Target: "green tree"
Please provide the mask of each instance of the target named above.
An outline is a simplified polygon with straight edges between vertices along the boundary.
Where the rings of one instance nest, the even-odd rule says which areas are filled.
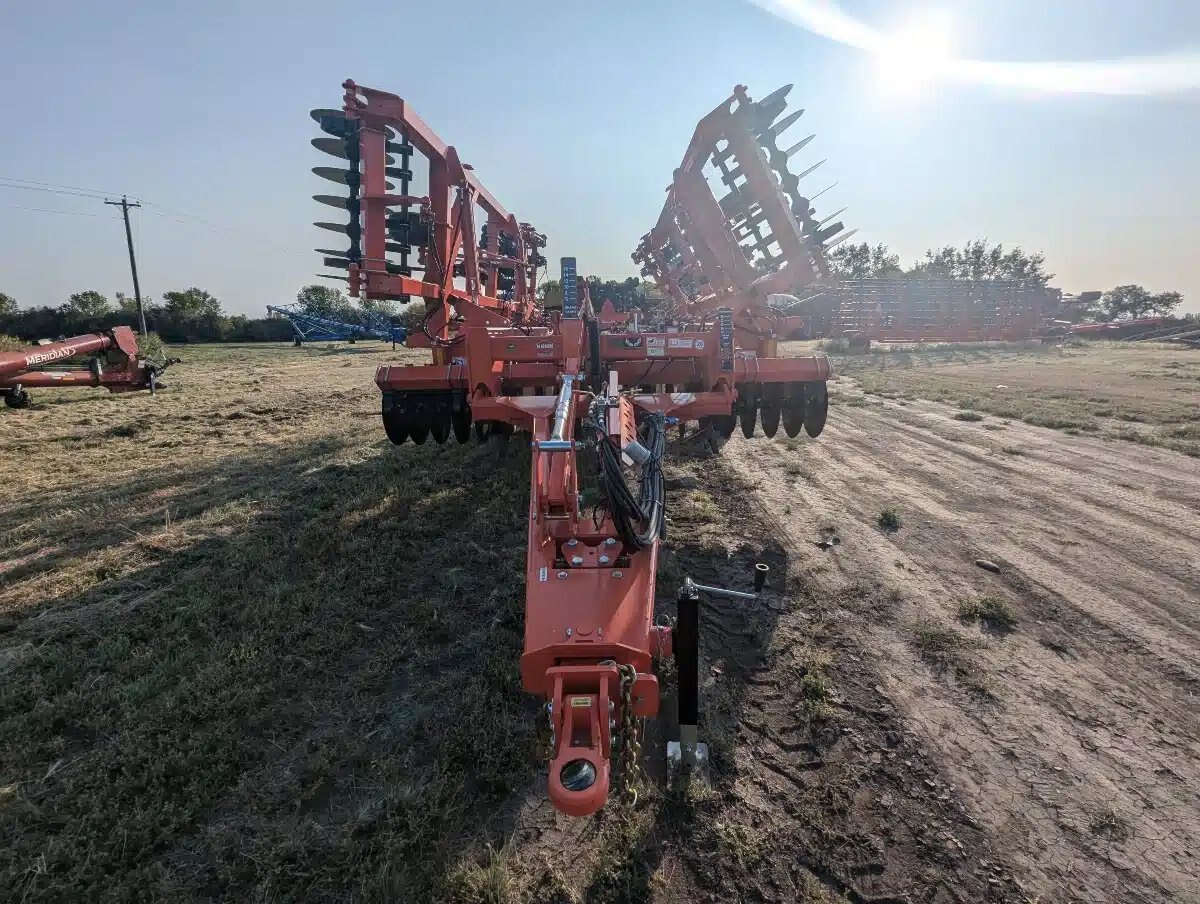
[[[844,244],[836,248],[828,256],[831,274],[838,277],[855,279],[893,277],[901,275],[903,271],[899,262],[899,255],[891,252],[889,248],[881,242],[872,247],[866,242],[855,244]]]
[[[7,294],[0,292],[0,319],[12,317],[16,316],[18,308],[17,301]]]
[[[1175,311],[1182,303],[1184,299],[1182,294],[1177,291],[1168,291],[1152,295],[1150,301],[1150,310],[1160,316],[1169,317],[1173,315]]]
[[[111,310],[110,302],[105,296],[93,289],[72,294],[62,308],[65,313],[87,318],[98,318],[103,316]]]
[[[163,294],[165,313],[173,319],[184,321],[195,321],[205,318],[221,317],[222,311],[221,305],[218,299],[210,293],[197,287],[193,287],[186,290],[167,292]]]
[[[1132,319],[1137,319],[1145,315],[1150,308],[1152,296],[1144,287],[1134,284],[1126,284],[1115,287],[1104,294],[1102,298],[1102,303],[1105,313],[1112,319],[1119,319],[1125,317]]]
[[[339,289],[321,284],[303,286],[297,294],[296,301],[302,311],[312,316],[345,321],[353,319],[353,307],[350,301]]]
[[[953,246],[927,250],[924,257],[909,270],[910,275],[944,279],[970,281],[1003,280],[1045,286],[1054,274],[1046,272],[1044,255],[1040,253],[1027,253],[1019,245],[1006,252],[1002,244],[990,245],[986,238],[966,242],[960,249]]]
[[[370,299],[364,298],[360,300],[360,306],[363,311],[389,318],[396,316],[397,312],[396,305],[392,300],[384,299]]]

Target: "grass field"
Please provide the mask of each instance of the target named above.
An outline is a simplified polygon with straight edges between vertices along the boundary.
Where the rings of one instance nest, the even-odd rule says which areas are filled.
[[[1171,346],[1119,343],[1099,343],[1074,346],[1012,345],[996,346],[875,349],[871,354],[834,356],[835,372],[852,378],[865,393],[889,399],[922,399],[944,402],[966,411],[1055,429],[1087,432],[1200,456],[1200,356],[1192,350]]]
[[[1109,610],[1088,608],[1123,587],[1133,553],[1177,562],[1191,540],[1184,520],[1172,532],[1148,529],[1150,514],[1192,510],[1195,461],[1171,451],[1169,430],[1194,424],[1194,397],[1176,391],[1196,365],[1179,351],[1100,362],[1091,350],[958,352],[834,361],[844,377],[822,440],[734,440],[715,458],[673,441],[669,534],[660,569],[660,600],[669,604],[681,575],[739,587],[755,560],[771,563],[773,594],[753,607],[705,604],[703,730],[713,749],[713,788],[667,789],[660,764],[673,703],[646,734],[646,777],[639,806],[575,822],[545,803],[536,704],[519,687],[529,453],[522,442],[394,448],[383,439],[372,375],[376,363],[420,355],[373,345],[297,348],[281,346],[186,346],[159,396],[39,391],[30,410],[0,414],[0,900],[611,902],[940,900],[1026,902],[1084,888],[1088,900],[1125,900],[1077,877],[1107,874],[1104,857],[1129,856],[1140,899],[1185,886],[1190,866],[1156,874],[1131,847],[1146,838],[1195,835],[1174,798],[1129,770],[1119,795],[1095,775],[1082,778],[1111,804],[1107,814],[1087,799],[1063,837],[1020,829],[1028,770],[990,791],[1014,806],[998,814],[975,794],[979,783],[1008,780],[1007,760],[969,762],[943,743],[951,725],[987,753],[991,724],[1038,775],[1038,753],[1019,739],[1051,731],[1018,704],[1021,688],[1050,685],[1094,700],[1125,699],[1083,666],[1142,676],[1161,658],[1175,670],[1140,685],[1146,713],[1163,712],[1186,733],[1193,711],[1163,689],[1191,686],[1193,618],[1180,603],[1173,635],[1142,611],[1111,618],[1127,635],[1108,640]],[[1027,533],[986,554],[1004,563],[1006,583],[975,588],[980,570],[952,555],[983,512],[990,526],[1002,511]],[[1044,546],[1043,525],[1056,544],[1071,531],[1088,568],[1059,587],[1045,564],[1023,566],[1018,552]],[[1146,745],[1159,736],[1114,703],[1090,711]],[[1179,564],[1151,592],[1160,607],[1192,591]],[[1030,425],[1068,412],[1103,426],[1071,435]],[[1120,442],[1115,411],[1142,418],[1118,422],[1153,432],[1155,449]],[[1048,488],[1028,512],[1017,477]],[[1047,672],[1014,678],[1006,654],[1028,669],[1048,656]],[[1157,761],[1190,782],[1190,767],[1160,751]],[[1067,846],[1075,864],[1061,874],[1052,859]],[[1168,496],[1157,496],[1160,473],[1178,477]],[[1108,525],[1097,553],[1088,519]],[[1122,796],[1145,792],[1146,810],[1133,810]],[[1094,496],[1110,507],[1076,515]],[[1091,822],[1115,829],[1088,842]],[[1111,604],[1137,606],[1137,590]],[[1120,452],[1146,456],[1135,470]]]

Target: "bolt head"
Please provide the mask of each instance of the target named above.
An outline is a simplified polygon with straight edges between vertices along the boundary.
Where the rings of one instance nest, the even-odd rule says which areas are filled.
[[[606,546],[614,546],[617,542],[615,538],[608,538],[604,541]]]
[[[567,541],[566,545],[569,547],[574,547],[578,545],[578,541],[576,538],[572,538]]]
[[[609,556],[605,555],[600,555],[599,560],[600,564],[608,564],[610,560]]]
[[[612,577],[618,579],[623,577],[623,572],[619,570],[614,570],[611,574]]]
[[[583,564],[584,560],[582,556],[574,556],[571,560],[572,565],[578,566]]]
[[[568,576],[568,572],[564,571],[557,572],[557,579],[566,579]]]

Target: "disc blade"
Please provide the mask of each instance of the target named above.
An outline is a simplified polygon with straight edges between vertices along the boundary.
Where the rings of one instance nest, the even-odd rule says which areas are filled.
[[[316,248],[315,251],[320,254],[330,256],[348,259],[350,254],[349,250],[343,251],[339,251],[331,249]]]
[[[827,251],[841,244],[850,238],[858,232],[857,228],[840,235],[832,241],[823,246],[823,250]]]
[[[825,226],[824,225],[847,210],[847,207],[844,207],[839,210],[827,216],[818,222],[817,227]]]
[[[320,177],[339,184],[345,185],[349,184],[348,178],[352,171],[334,167],[313,167],[312,172]]]
[[[792,125],[804,114],[805,110],[801,109],[790,114],[770,127],[769,132],[776,137]]]
[[[348,208],[348,199],[342,196],[324,195],[312,195],[313,199],[319,203],[344,210]]]
[[[311,140],[312,146],[321,151],[335,157],[345,160],[350,160],[343,139],[331,137],[319,137]],[[386,164],[390,165],[395,162],[395,158],[389,154],[386,158]]]
[[[349,160],[344,141],[340,139],[332,137],[319,137],[311,140],[312,146],[323,152],[339,158]]]
[[[786,157],[790,157],[808,145],[816,136],[815,134],[811,134],[786,150],[784,153]]]
[[[825,163],[828,158],[826,158],[811,166],[796,176],[797,180],[802,179],[809,175]]]
[[[335,117],[345,119],[346,115],[343,110],[318,108],[310,111],[310,115],[319,125],[323,118],[331,118]]]
[[[326,222],[315,222],[314,225],[320,228],[343,234],[348,234],[349,225],[333,223]]]
[[[795,85],[787,84],[777,89],[773,92],[762,99],[757,103],[768,105],[785,98]]]

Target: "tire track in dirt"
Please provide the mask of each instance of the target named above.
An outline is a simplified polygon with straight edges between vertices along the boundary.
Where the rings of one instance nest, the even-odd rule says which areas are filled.
[[[734,439],[723,451],[725,463],[755,487],[754,499],[791,542],[794,560],[817,591],[844,599],[845,617],[881,675],[887,698],[936,751],[969,812],[986,827],[994,847],[1013,858],[1030,892],[1054,901],[1165,901],[1186,899],[1200,880],[1200,866],[1187,841],[1200,833],[1200,608],[1199,462],[1174,453],[1014,424],[996,431],[951,420],[951,410],[925,403],[836,407],[826,434],[817,443]],[[931,626],[963,636],[971,663],[986,679],[986,694],[929,666],[918,647],[918,631]],[[957,624],[958,604],[985,594],[1002,598],[1018,612],[1018,628],[1008,637]],[[897,507],[905,521],[898,532],[886,535],[874,523],[884,507]],[[839,533],[843,543],[826,552],[815,548],[823,527]],[[1003,571],[992,575],[974,566],[977,557],[998,561]],[[877,584],[892,589],[880,604]]]

